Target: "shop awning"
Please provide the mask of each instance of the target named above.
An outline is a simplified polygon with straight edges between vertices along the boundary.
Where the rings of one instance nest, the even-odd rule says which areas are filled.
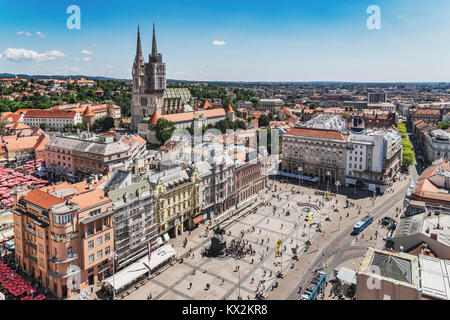
[[[195,217],[193,220],[194,223],[196,224],[203,220],[203,215],[198,215],[200,216]]]
[[[175,251],[171,245],[167,245],[165,246],[160,248],[152,252],[150,262],[150,269],[153,270],[171,258],[175,256],[177,252]],[[145,257],[139,261],[143,262],[147,267],[148,263],[148,257]]]
[[[148,267],[141,260],[133,264],[105,280],[111,287],[117,291],[121,289],[130,284],[143,275],[149,271]]]

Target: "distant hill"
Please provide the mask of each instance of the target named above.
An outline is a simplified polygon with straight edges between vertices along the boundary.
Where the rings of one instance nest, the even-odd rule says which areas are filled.
[[[78,79],[83,78],[89,80],[106,80],[127,81],[132,81],[129,79],[119,79],[107,77],[100,76],[96,76],[74,75],[34,75],[20,74],[0,73],[0,78],[12,78],[17,76],[18,78],[31,79],[29,78],[40,79],[50,79],[48,78],[61,80],[69,78],[74,79]]]

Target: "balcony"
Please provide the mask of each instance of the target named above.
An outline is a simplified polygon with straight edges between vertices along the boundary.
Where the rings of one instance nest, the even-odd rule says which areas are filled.
[[[36,236],[36,231],[29,226],[28,225],[24,225],[25,230],[35,236]]]
[[[76,260],[78,258],[78,254],[76,253],[72,253],[74,254],[68,254],[67,257],[63,258],[58,258],[53,256],[48,259],[56,264],[67,263]]]
[[[27,241],[26,240],[26,245],[27,245],[35,250],[37,249],[37,245],[31,242]]]

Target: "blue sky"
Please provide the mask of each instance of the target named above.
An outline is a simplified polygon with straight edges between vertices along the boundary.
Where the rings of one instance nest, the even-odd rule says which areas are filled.
[[[137,25],[140,24],[143,50],[147,61],[151,48],[152,22],[156,22],[158,47],[167,66],[168,78],[192,80],[272,81],[406,81],[450,81],[450,20],[448,16],[450,0],[392,0],[384,1],[349,0],[305,1],[230,0],[226,1],[206,0],[127,1],[119,0],[54,0],[38,1],[24,0],[4,1],[0,2],[0,72],[38,74],[79,74],[131,78],[131,68],[135,54]],[[81,30],[70,30],[66,27],[67,7],[74,4],[81,8]],[[381,30],[369,30],[365,24],[369,16],[366,11],[370,5],[379,5],[381,12]]]

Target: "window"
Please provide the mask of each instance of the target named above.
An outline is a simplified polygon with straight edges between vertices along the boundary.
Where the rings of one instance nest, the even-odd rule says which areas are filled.
[[[100,250],[97,252],[97,259],[101,259],[102,258],[103,252],[104,251]]]
[[[105,242],[109,241],[110,239],[110,233],[106,233],[105,236]]]
[[[69,256],[72,255],[72,247],[69,247],[68,250],[68,254]]]
[[[38,231],[38,237],[41,239],[43,239],[43,232],[40,228]]]
[[[94,248],[94,240],[90,240],[88,243],[88,249],[90,249]]]
[[[90,263],[94,262],[94,254],[90,254],[88,259],[90,260],[88,260],[89,262]]]
[[[39,265],[42,267],[44,267],[44,260],[41,258],[39,258]]]
[[[72,240],[72,236],[71,232],[68,232],[67,235],[67,239],[68,241]]]
[[[40,253],[44,253],[44,249],[42,244],[39,244],[39,251]]]
[[[101,236],[97,238],[97,246],[102,244],[102,237]]]
[[[105,255],[109,255],[110,253],[110,246],[109,246],[105,248]]]

